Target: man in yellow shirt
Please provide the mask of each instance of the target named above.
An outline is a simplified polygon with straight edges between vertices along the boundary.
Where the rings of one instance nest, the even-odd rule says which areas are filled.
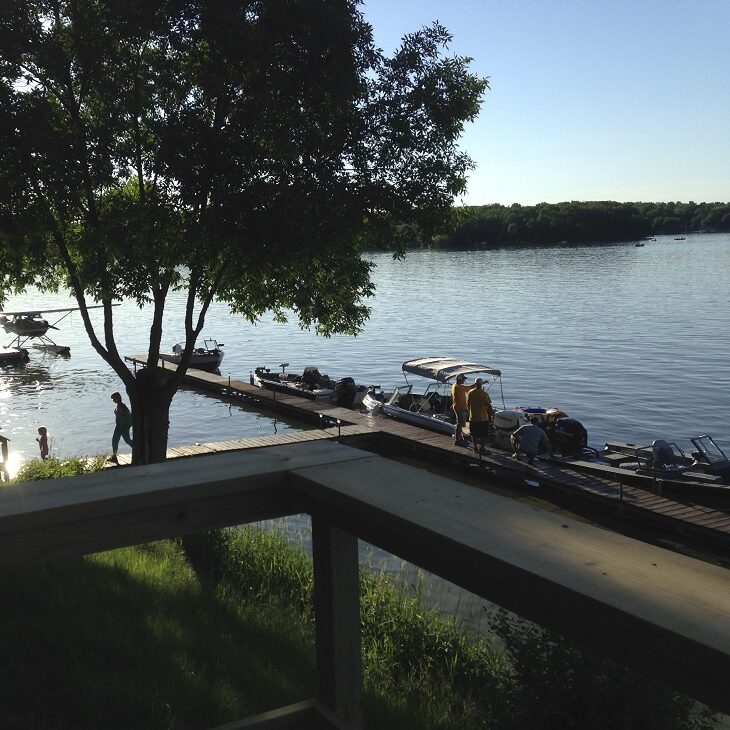
[[[489,395],[483,389],[483,378],[477,378],[474,385],[473,389],[468,392],[467,397],[467,403],[470,431],[475,452],[483,451],[485,447],[487,437],[489,433],[489,429],[493,414],[493,409]]]
[[[454,444],[460,446],[466,446],[463,436],[463,428],[466,424],[468,412],[467,397],[468,392],[474,388],[474,384],[470,386],[465,384],[465,376],[461,374],[456,377],[456,382],[451,386],[452,409],[455,415],[456,424]]]

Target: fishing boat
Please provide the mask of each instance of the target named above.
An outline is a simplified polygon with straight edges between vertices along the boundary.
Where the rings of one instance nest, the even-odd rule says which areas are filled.
[[[541,455],[538,459],[560,467],[635,486],[672,497],[680,501],[693,501],[697,503],[730,506],[730,460],[709,433],[690,439],[695,449],[687,454],[676,443],[657,438],[647,445],[616,441],[606,443],[601,450],[591,447],[588,442],[588,433],[583,424],[557,408],[517,408],[495,412],[492,431],[487,441],[488,449],[512,451],[511,436],[519,427],[531,421],[545,429],[551,445],[551,453]]]
[[[306,366],[301,374],[288,372],[289,363],[280,363],[281,372],[273,372],[266,366],[257,367],[250,375],[250,383],[259,387],[290,394],[316,401],[332,403],[347,408],[356,408],[360,406],[367,391],[367,387],[356,384],[353,378],[349,377],[335,379],[326,374],[322,374],[316,366]]]
[[[703,503],[723,504],[730,507],[730,460],[710,434],[704,434],[690,439],[694,449],[688,454],[674,442],[656,438],[649,446],[619,441],[607,442],[602,450],[594,454],[589,451],[576,457],[556,457],[557,461],[568,467],[648,489],[682,500],[693,500]]]
[[[203,347],[194,348],[191,357],[189,367],[200,370],[211,371],[218,369],[222,361],[224,354],[222,349],[225,345],[214,339],[205,339]],[[181,361],[184,348],[184,345],[177,343],[172,347],[172,352],[159,354],[160,359],[178,365]]]
[[[381,413],[395,419],[431,430],[454,436],[455,431],[454,415],[451,406],[451,385],[458,375],[483,377],[487,391],[498,383],[502,401],[504,405],[500,370],[484,365],[461,359],[430,356],[407,361],[402,364],[402,371],[406,382],[387,394],[374,387],[369,388],[363,399],[363,405],[370,414]],[[409,375],[431,380],[422,392],[413,389],[416,384],[408,381]]]

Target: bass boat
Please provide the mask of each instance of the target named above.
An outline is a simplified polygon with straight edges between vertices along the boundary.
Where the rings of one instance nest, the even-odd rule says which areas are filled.
[[[203,347],[195,348],[192,353],[189,367],[191,368],[208,371],[214,371],[218,369],[222,361],[224,354],[222,348],[226,345],[219,343],[214,339],[205,339]],[[181,361],[184,348],[182,344],[178,343],[173,346],[171,353],[160,353],[160,359],[178,365]]]
[[[511,436],[521,426],[531,421],[546,430],[551,446],[551,454],[543,454],[539,458],[562,468],[574,470],[620,483],[632,485],[671,497],[676,500],[730,507],[730,460],[711,436],[706,434],[690,439],[695,449],[687,454],[676,443],[657,438],[647,445],[615,441],[606,443],[601,450],[588,445],[588,432],[581,422],[569,416],[559,408],[527,408],[517,407],[511,410],[496,411],[492,431],[487,442],[488,446],[500,450],[513,450]]]
[[[301,374],[287,372],[288,363],[280,363],[281,372],[272,372],[268,367],[258,367],[250,373],[250,383],[259,387],[286,393],[321,402],[328,402],[347,408],[359,408],[368,389],[364,386],[356,384],[353,378],[349,377],[335,379],[326,374],[322,374],[316,366],[305,367]]]

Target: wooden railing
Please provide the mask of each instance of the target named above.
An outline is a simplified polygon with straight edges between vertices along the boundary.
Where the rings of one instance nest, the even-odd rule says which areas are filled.
[[[236,728],[360,728],[361,673],[357,543],[358,537],[534,621],[643,670],[717,709],[730,711],[727,679],[730,674],[730,574],[727,570],[510,500],[361,451],[333,443],[317,442],[206,456],[41,483],[3,487],[0,491],[0,567],[23,565],[303,512],[312,515],[316,657],[318,697],[225,727]]]

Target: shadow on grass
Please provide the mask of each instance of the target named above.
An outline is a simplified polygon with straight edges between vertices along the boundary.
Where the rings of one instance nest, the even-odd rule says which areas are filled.
[[[215,726],[313,695],[313,640],[308,626],[279,612],[263,611],[202,590],[175,543],[157,544],[44,565],[33,569],[0,572],[0,728],[198,728]]]

